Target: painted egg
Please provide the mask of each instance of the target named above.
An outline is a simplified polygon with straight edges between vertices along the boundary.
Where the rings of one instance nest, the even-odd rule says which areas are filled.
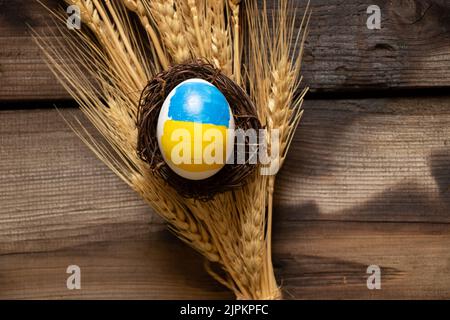
[[[226,164],[232,153],[234,142],[234,130],[235,124],[230,107],[225,97],[217,87],[202,79],[193,78],[185,81],[176,86],[169,94],[164,102],[159,115],[157,125],[157,135],[159,147],[165,161],[174,172],[185,178],[193,180],[201,180],[210,177],[216,173]]]

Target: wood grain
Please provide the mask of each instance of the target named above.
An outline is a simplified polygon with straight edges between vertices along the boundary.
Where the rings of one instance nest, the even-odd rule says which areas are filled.
[[[366,90],[436,88],[449,88],[450,82],[448,71],[450,67],[450,3],[445,0],[404,0],[400,1],[380,0],[314,0],[312,4],[312,15],[308,40],[306,45],[303,68],[305,83],[310,86],[313,92],[342,92]],[[66,99],[70,98],[57,82],[41,58],[39,50],[31,40],[27,24],[42,34],[51,34],[52,28],[46,29],[51,23],[48,12],[35,1],[16,0],[13,5],[8,1],[0,1],[0,100]],[[380,6],[382,17],[381,30],[370,30],[366,27],[367,7],[374,4]],[[51,8],[57,8],[64,1],[52,0],[43,0]],[[306,1],[296,0],[292,4],[302,9]],[[269,9],[274,7],[276,1],[269,1]]]
[[[305,79],[314,91],[342,91],[428,88],[449,86],[450,78],[446,70],[450,62],[450,49],[448,45],[450,37],[450,2],[443,0],[403,0],[399,1],[383,0],[365,0],[337,1],[317,0],[312,2],[312,12],[310,32],[304,58],[304,67]],[[365,10],[371,5],[379,5],[381,12],[381,30],[369,30],[366,25],[368,15]]]
[[[372,99],[362,100],[329,100],[307,101],[305,116],[298,131],[279,180],[277,195],[278,212],[286,219],[400,222],[450,223],[450,98],[421,98]],[[293,209],[299,213],[292,215]]]
[[[306,101],[304,120],[295,137],[291,152],[277,181],[274,234],[274,261],[277,274],[288,298],[450,298],[450,252],[448,248],[450,237],[450,131],[450,98],[421,98],[414,99],[328,100]],[[166,231],[162,222],[132,191],[95,158],[70,130],[55,110],[14,110],[0,112],[0,298],[229,298],[228,292],[209,279],[201,267],[200,258]],[[69,264],[78,264],[82,269],[82,291],[65,290],[66,269]],[[382,289],[376,292],[366,288],[366,268],[373,264],[380,265],[382,272]],[[65,109],[62,114],[80,116],[79,110]]]
[[[4,256],[0,256],[0,299],[231,299],[232,295],[219,285],[203,271],[202,257],[188,249],[166,231],[153,232],[151,238],[147,240],[126,240],[106,242],[97,242],[82,246],[51,252],[16,254]],[[68,266],[76,264],[81,268],[81,290],[68,290],[66,284],[68,275],[66,271]]]

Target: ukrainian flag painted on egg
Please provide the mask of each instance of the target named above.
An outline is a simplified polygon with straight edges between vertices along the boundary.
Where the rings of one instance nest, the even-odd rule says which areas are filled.
[[[217,173],[226,163],[232,154],[234,143],[234,129],[235,125],[232,112],[225,97],[218,88],[203,79],[194,78],[182,82],[171,91],[164,102],[159,115],[157,126],[157,135],[159,147],[165,161],[172,170],[182,177],[193,180],[205,179]]]

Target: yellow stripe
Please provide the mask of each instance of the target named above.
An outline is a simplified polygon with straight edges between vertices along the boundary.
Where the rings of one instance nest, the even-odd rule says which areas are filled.
[[[172,120],[167,120],[164,124],[163,133],[161,140],[161,147],[165,157],[166,161],[170,161],[174,165],[179,168],[189,172],[200,172],[219,169],[224,166],[226,159],[227,127],[210,124],[204,124],[184,121]]]

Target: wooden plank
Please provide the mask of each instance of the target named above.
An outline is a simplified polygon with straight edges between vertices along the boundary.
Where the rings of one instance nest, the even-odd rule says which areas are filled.
[[[416,223],[310,221],[296,222],[281,220],[277,216],[278,222],[274,230],[274,264],[278,273],[277,277],[284,288],[284,297],[294,299],[448,299],[450,295],[450,254],[448,248],[450,233],[448,224]],[[366,283],[368,275],[367,268],[371,265],[378,265],[381,269],[381,290],[368,290]]]
[[[450,206],[450,157],[449,148],[450,98],[422,98],[414,99],[333,100],[306,101],[304,119],[297,133],[289,156],[277,181],[274,235],[274,263],[287,298],[450,298],[449,210]],[[20,298],[84,297],[89,298],[209,298],[226,296],[226,290],[209,282],[196,255],[164,230],[163,224],[133,192],[107,169],[73,134],[55,110],[14,110],[0,112],[0,297]],[[64,290],[65,268],[70,264],[80,264],[86,274],[83,289],[79,292]],[[382,291],[373,291],[366,288],[366,267],[372,264],[380,265],[382,272]],[[173,266],[175,257],[182,257],[185,273]],[[62,115],[80,115],[78,110],[66,109]],[[102,275],[105,265],[109,276]]]
[[[4,254],[23,252],[49,251],[97,241],[137,238],[146,239],[149,229],[156,228],[156,232],[161,229],[161,222],[152,215],[148,207],[98,160],[71,131],[55,110],[2,111],[0,118],[1,190],[1,214],[0,251]],[[65,116],[71,116],[66,111]],[[80,115],[77,110],[75,114]]]
[[[315,220],[374,221],[446,223],[450,223],[450,119],[449,98],[419,98],[374,99],[362,100],[329,100],[307,101],[305,115],[296,136],[280,177],[277,192],[277,207],[282,219]]]
[[[450,4],[447,0],[412,1],[364,0],[314,0],[312,4],[313,14],[311,19],[309,39],[306,45],[303,70],[305,81],[315,92],[355,91],[364,89],[377,90],[389,88],[406,89],[448,87],[450,83],[450,77],[447,71],[450,67],[450,32],[448,26],[448,14],[450,10]],[[6,1],[0,1],[0,100],[63,99],[70,98],[56,81],[41,58],[38,49],[30,38],[26,23],[43,34],[49,22],[49,14],[36,1],[16,0],[13,5]],[[366,12],[368,5],[379,5],[382,17],[381,30],[370,30],[365,26],[368,16]],[[53,0],[43,0],[49,7],[56,8],[63,1]],[[294,4],[301,8],[306,1],[296,0]],[[269,8],[274,6],[275,1],[269,1]]]
[[[450,9],[450,2],[443,0],[424,1],[420,0],[401,1],[379,0],[353,0],[349,1],[337,0],[317,0],[312,2],[311,30],[305,52],[304,65],[305,79],[314,91],[334,91],[370,89],[375,90],[390,88],[404,89],[449,86],[450,78],[446,71],[450,62],[450,48],[447,44],[450,37],[448,26],[448,13]],[[372,5],[378,5],[381,10],[381,30],[369,30],[366,24],[368,17],[367,8]]]
[[[65,99],[70,98],[68,94],[57,81],[44,61],[40,50],[32,40],[28,26],[33,27],[38,33],[44,34],[44,30],[50,35],[52,31],[50,16],[46,9],[36,1],[18,0],[13,3],[9,1],[0,1],[0,100],[30,100],[39,99],[43,100],[60,99]],[[52,8],[58,8],[61,2],[57,0],[46,0],[42,2]]]
[[[203,271],[202,258],[176,240],[167,231],[155,232],[151,239],[146,240],[124,240],[101,243],[97,243],[51,252],[16,254],[4,256],[0,256],[0,299],[162,299],[232,299],[232,294],[219,285]],[[69,265],[76,265],[80,267],[81,273],[81,290],[68,290],[66,283],[68,275],[66,271]]]
[[[169,299],[192,298],[229,298],[230,294],[207,275],[203,270],[201,257],[166,231],[163,223],[135,193],[109,171],[71,131],[55,110],[22,110],[18,111],[1,111],[0,119],[0,299],[14,298],[108,298]],[[66,268],[74,263],[82,269],[82,291],[66,289]],[[81,115],[77,109],[63,112],[64,116]],[[178,261],[183,261],[182,268]]]
[[[450,239],[449,226],[431,224],[359,223],[326,222],[277,222],[274,232],[274,261],[277,277],[281,283],[285,299],[410,299],[449,298],[450,269],[449,265],[450,255],[447,245]],[[57,251],[0,255],[0,299],[46,299],[69,298],[98,299],[215,299],[232,298],[231,294],[207,276],[202,268],[201,258],[165,232],[161,231],[149,240],[130,240],[95,243]],[[81,290],[66,290],[66,268],[73,263],[81,267]],[[367,277],[366,268],[374,264],[381,266],[381,290],[368,290],[366,286]]]
[[[284,283],[286,292],[296,298],[346,298],[350,299],[371,298],[393,299],[403,298],[448,298],[450,294],[450,256],[446,248],[450,234],[450,121],[449,98],[429,98],[418,99],[324,100],[306,102],[305,114],[277,183],[276,202],[276,217],[274,229],[274,260],[280,271],[279,279]],[[367,275],[365,271],[368,265],[380,265],[382,272],[382,291],[368,290],[365,284]]]

